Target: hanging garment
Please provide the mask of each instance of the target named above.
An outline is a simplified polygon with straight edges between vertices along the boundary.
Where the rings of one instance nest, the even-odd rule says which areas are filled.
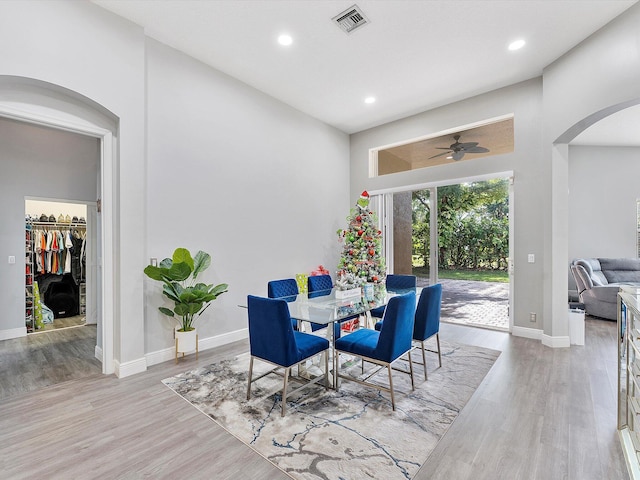
[[[44,236],[42,230],[36,230],[35,233],[34,249],[35,253],[36,271],[41,274],[45,274],[44,265],[44,253],[43,246]]]
[[[58,241],[58,231],[51,231],[52,236],[51,247],[51,265],[49,271],[49,273],[57,274],[59,267],[59,259],[58,252],[59,254]]]
[[[64,273],[71,273],[71,258],[72,256],[71,251],[73,247],[73,243],[71,239],[71,231],[67,229],[65,236],[65,260]]]
[[[58,250],[57,254],[58,258],[58,267],[56,273],[61,276],[64,272],[64,258],[65,250],[64,237],[63,232],[57,230],[57,242]]]
[[[74,230],[71,236],[71,240],[73,245],[71,252],[71,274],[77,286],[81,281],[82,269],[81,262],[82,246],[83,240],[78,230]]]
[[[81,280],[85,282],[86,276],[86,232],[83,233],[83,238],[81,250]]]
[[[50,274],[52,265],[52,257],[51,246],[53,239],[53,231],[46,231],[46,238],[45,261],[45,272]]]

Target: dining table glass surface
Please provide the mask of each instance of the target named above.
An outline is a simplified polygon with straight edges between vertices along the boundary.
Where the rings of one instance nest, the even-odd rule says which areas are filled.
[[[391,297],[412,291],[418,293],[416,288],[388,291],[382,286],[376,286],[373,297],[367,299],[362,295],[340,298],[336,295],[337,289],[313,292],[311,297],[306,293],[299,293],[294,300],[288,302],[289,309],[291,317],[300,321],[306,321],[326,325],[356,315],[364,314],[374,308],[386,305]]]

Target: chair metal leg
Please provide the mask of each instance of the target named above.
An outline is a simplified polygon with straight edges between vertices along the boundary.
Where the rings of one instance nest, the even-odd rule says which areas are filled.
[[[252,355],[250,358],[249,372],[248,377],[247,400],[249,400],[251,395],[251,389],[252,375],[253,363],[254,359]]]
[[[283,417],[285,416],[286,406],[287,388],[288,380],[291,368],[292,367],[287,367],[286,369],[285,367],[284,377],[284,381],[282,395],[282,403],[281,416]]]
[[[425,349],[424,340],[423,340],[419,343],[421,343],[422,356],[423,360],[424,374],[425,381],[428,379],[427,374],[427,369],[426,360]]]
[[[329,360],[328,362],[329,354],[329,350],[328,350],[322,355],[324,355],[325,363],[325,390],[329,390],[329,383],[328,379],[329,373]]]
[[[340,363],[339,358],[340,352],[334,349],[334,355],[333,359],[334,367],[333,377],[334,381],[334,390],[339,391],[339,367]]]
[[[392,410],[395,411],[395,403],[393,386],[392,375],[392,371],[391,364],[387,364],[389,380],[390,390],[390,394],[392,406]]]
[[[415,390],[414,377],[413,369],[413,365],[411,357],[411,350],[409,350],[408,353],[409,366],[410,374],[411,378],[412,390]]]
[[[441,361],[441,353],[440,344],[439,333],[436,333],[436,337],[438,353],[439,366],[441,367],[442,366]]]

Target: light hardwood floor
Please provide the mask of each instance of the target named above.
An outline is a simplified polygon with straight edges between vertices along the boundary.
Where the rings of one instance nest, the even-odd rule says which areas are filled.
[[[539,341],[513,337],[504,333],[448,324],[442,324],[441,335],[444,340],[489,347],[503,352],[481,385],[416,476],[415,480],[438,479],[458,480],[473,479],[628,479],[616,432],[616,355],[615,322],[587,319],[587,346],[568,349],[552,349],[542,346]],[[201,479],[287,479],[287,476],[161,384],[163,378],[241,353],[249,348],[244,341],[201,353],[197,362],[192,354],[176,364],[170,362],[153,366],[145,373],[122,379],[96,374],[0,400],[0,477],[10,479],[101,479],[178,478]],[[0,342],[0,360],[4,359],[4,342]],[[433,358],[430,369],[437,367]],[[350,479],[358,478],[354,471]]]

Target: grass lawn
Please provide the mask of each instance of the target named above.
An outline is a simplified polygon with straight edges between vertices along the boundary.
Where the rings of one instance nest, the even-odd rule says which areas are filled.
[[[505,271],[492,271],[470,270],[447,270],[441,269],[438,273],[439,278],[443,279],[466,280],[492,282],[509,283],[508,273]],[[413,271],[414,275],[428,277],[429,275],[429,269],[424,267],[413,267]]]

